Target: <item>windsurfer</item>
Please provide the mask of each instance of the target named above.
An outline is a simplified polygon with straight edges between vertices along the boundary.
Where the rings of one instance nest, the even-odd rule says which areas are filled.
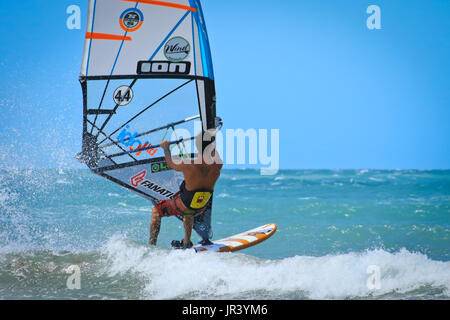
[[[216,183],[220,176],[220,172],[223,166],[222,160],[215,147],[214,134],[208,131],[203,135],[198,135],[195,140],[197,150],[202,150],[196,159],[191,160],[173,161],[170,149],[170,141],[165,141],[160,144],[164,151],[167,164],[169,168],[184,174],[184,180],[180,187],[180,191],[170,200],[161,200],[153,207],[150,228],[150,245],[156,245],[160,229],[162,217],[166,217],[182,215],[185,234],[184,239],[180,241],[172,241],[172,247],[179,249],[186,249],[192,247],[191,236],[195,217],[204,213],[212,199],[214,188]]]

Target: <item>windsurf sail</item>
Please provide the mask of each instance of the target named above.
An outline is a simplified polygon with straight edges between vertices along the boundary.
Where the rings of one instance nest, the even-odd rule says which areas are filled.
[[[80,78],[83,95],[83,125],[82,152],[77,155],[78,160],[85,164],[95,173],[134,192],[151,201],[170,199],[178,192],[184,175],[168,169],[159,143],[164,140],[172,140],[172,152],[183,157],[194,157],[190,145],[195,134],[196,121],[202,132],[215,128],[216,111],[214,77],[209,41],[200,0],[141,1],[119,0],[89,0],[87,28]],[[196,224],[196,232],[207,227]]]

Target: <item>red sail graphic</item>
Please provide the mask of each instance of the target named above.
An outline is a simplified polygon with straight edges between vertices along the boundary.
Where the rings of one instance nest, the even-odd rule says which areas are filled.
[[[139,185],[144,179],[146,175],[146,170],[143,171],[136,175],[131,178],[131,183],[134,187],[138,187]]]

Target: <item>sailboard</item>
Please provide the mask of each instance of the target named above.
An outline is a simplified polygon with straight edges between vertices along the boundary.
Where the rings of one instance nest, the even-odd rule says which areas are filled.
[[[214,241],[209,245],[198,245],[192,248],[197,252],[203,252],[207,251],[220,252],[234,252],[242,250],[256,245],[268,239],[276,232],[277,228],[276,224],[272,223],[235,235],[225,238],[220,240]]]
[[[201,5],[199,0],[176,0],[164,1],[142,0],[138,1],[122,0],[89,0],[87,26],[80,78],[83,96],[83,124],[82,151],[77,155],[77,159],[88,166],[93,172],[153,202],[170,199],[178,192],[184,176],[168,168],[162,151],[158,144],[164,140],[172,140],[172,154],[190,158],[196,157],[191,148],[195,134],[217,128],[215,87],[211,54],[207,31]],[[194,228],[203,239],[212,237],[209,225],[213,202],[206,213],[195,221]]]

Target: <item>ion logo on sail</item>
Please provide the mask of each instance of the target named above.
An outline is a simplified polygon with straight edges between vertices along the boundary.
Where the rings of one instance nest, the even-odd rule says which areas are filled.
[[[124,31],[129,32],[133,32],[137,30],[142,26],[144,19],[143,14],[139,9],[135,8],[129,8],[122,13],[119,20],[120,24],[120,25]]]
[[[178,75],[189,74],[190,72],[191,62],[179,62],[157,61],[139,61],[137,68],[137,74],[178,74]]]
[[[175,37],[173,38],[172,38],[165,44],[164,53],[167,59],[172,62],[179,62],[184,60],[188,57],[190,50],[190,45],[188,41],[181,37]]]

